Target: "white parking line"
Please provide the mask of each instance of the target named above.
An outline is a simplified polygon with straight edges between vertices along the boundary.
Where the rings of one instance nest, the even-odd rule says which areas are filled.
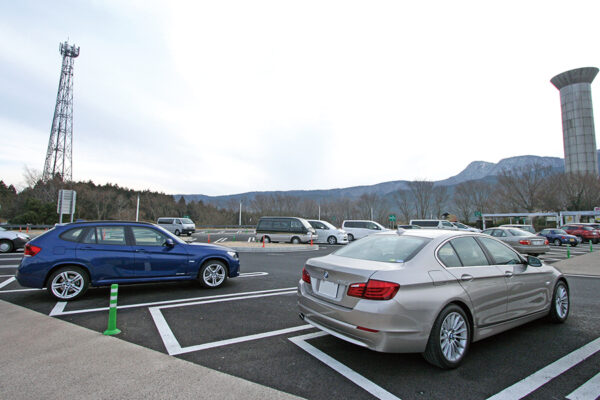
[[[20,265],[18,264],[15,264],[11,265],[0,265],[0,268],[8,269],[9,268],[16,268]]]
[[[0,288],[2,288],[6,286],[15,281],[16,281],[16,278],[14,276],[1,283],[0,284]]]
[[[289,338],[289,340],[331,368],[371,394],[379,399],[400,400],[400,399],[376,384],[318,349],[306,342],[308,340],[326,335],[326,332],[317,332],[315,333]]]
[[[12,293],[26,291],[36,291],[43,290],[45,289],[37,288],[31,288],[27,289],[20,289],[8,290],[4,290],[0,291],[0,293]]]
[[[0,261],[18,261],[22,260],[23,257],[20,257],[16,258],[0,258]]]
[[[596,400],[600,392],[600,373],[589,380],[584,384],[567,396],[566,399],[571,400]]]
[[[509,400],[520,399],[528,395],[558,376],[600,351],[600,337],[558,360],[533,374],[491,397],[487,400]]]
[[[11,274],[7,275],[0,275],[0,277],[13,277],[14,275],[15,274]]]
[[[296,290],[295,286],[290,288],[274,289],[261,291],[249,292],[235,293],[223,295],[207,296],[183,299],[159,301],[155,302],[133,304],[129,305],[118,305],[117,309],[125,309],[143,307],[173,304],[198,300],[215,299],[221,299],[236,296],[280,292],[284,291],[286,292],[292,289]],[[54,313],[52,316],[76,314],[104,311],[108,310],[110,307],[101,307],[99,308],[85,309],[69,311],[62,311]],[[25,290],[43,290],[41,289],[22,289]],[[1,294],[9,291],[2,291]]]
[[[215,241],[214,243],[221,243],[226,241],[227,239],[228,238],[225,237],[221,238]]]
[[[246,296],[242,296],[180,304],[152,307],[149,310],[166,349],[169,355],[176,355],[208,349],[217,347],[275,336],[312,328],[312,325],[305,325],[273,331],[250,335],[192,346],[182,347],[179,343],[163,315],[160,309],[171,308],[177,308],[186,306],[207,304],[219,302],[224,302],[282,295],[293,294],[297,291],[286,291],[288,292],[270,293]]]

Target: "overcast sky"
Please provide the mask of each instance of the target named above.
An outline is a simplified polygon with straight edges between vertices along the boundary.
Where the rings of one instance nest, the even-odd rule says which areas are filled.
[[[88,1],[0,0],[0,179],[23,189],[25,167],[42,171],[48,143],[61,66],[59,43],[68,39],[82,48],[74,66],[73,179],[171,193],[219,195],[261,190],[322,189],[374,184],[391,180],[444,179],[459,173],[473,160],[496,162],[503,158],[528,154],[563,157],[559,93],[549,82],[553,76],[570,69],[600,65],[600,1],[312,1]],[[592,85],[596,117],[600,116],[600,77]]]

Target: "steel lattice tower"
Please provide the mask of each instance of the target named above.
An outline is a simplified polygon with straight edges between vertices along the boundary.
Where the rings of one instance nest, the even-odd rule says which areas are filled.
[[[72,139],[73,117],[73,70],[74,58],[79,56],[79,47],[71,46],[66,41],[59,46],[60,52],[63,57],[57,97],[44,168],[42,180],[47,181],[59,176],[62,181],[72,181]]]

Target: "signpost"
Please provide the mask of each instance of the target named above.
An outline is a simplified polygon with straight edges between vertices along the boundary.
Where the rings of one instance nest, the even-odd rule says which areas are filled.
[[[76,192],[72,190],[59,190],[58,199],[57,213],[59,214],[59,223],[62,223],[62,218],[63,214],[71,214],[70,222],[73,222],[73,218],[75,210],[76,198]]]

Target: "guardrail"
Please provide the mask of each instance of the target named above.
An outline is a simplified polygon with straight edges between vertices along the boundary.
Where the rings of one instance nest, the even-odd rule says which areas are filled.
[[[54,227],[54,224],[49,225],[35,224],[0,224],[0,228],[1,227],[7,230],[45,230]],[[196,229],[252,229],[252,230],[256,228],[256,225],[196,225]]]

